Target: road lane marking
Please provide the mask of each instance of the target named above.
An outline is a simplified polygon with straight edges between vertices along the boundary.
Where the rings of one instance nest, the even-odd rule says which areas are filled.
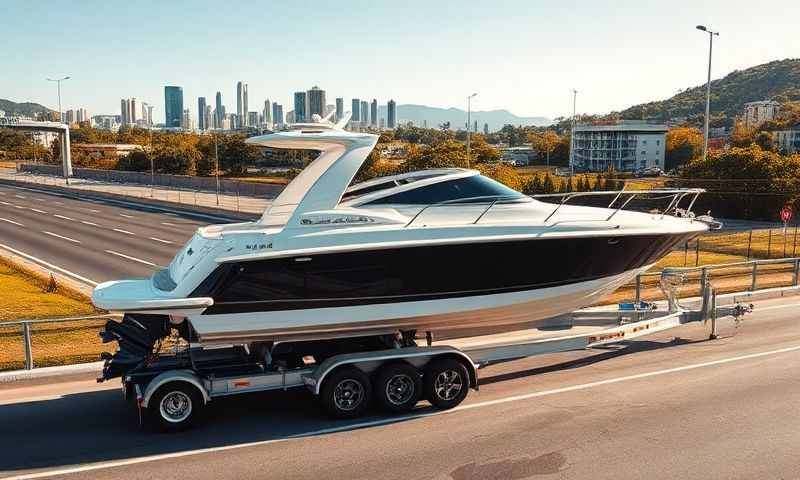
[[[173,242],[168,240],[161,239],[156,237],[149,237],[149,239],[159,242],[167,244],[173,244]]]
[[[17,194],[13,195],[17,198],[24,199],[27,197]]]
[[[58,214],[54,214],[53,216],[57,218],[64,219],[69,221],[73,221],[75,220],[69,217]]]
[[[134,218],[134,216],[126,214],[120,213],[119,215],[125,218]]]
[[[46,199],[38,198],[34,198],[34,200],[42,202],[45,202],[49,200]]]
[[[15,249],[4,244],[0,244],[0,248],[7,250],[15,254],[25,258],[33,262],[57,271],[81,281],[87,284],[95,286],[99,283],[92,280],[70,271],[28,254]]]
[[[268,445],[287,442],[297,439],[398,423],[410,419],[452,414],[456,412],[487,407],[568,392],[593,388],[601,386],[629,381],[740,361],[792,352],[800,350],[800,345],[722,359],[604,380],[549,390],[535,392],[461,406],[448,410],[400,415],[389,418],[367,421],[346,425],[321,429],[280,438],[192,450],[139,457],[123,460],[118,460],[69,468],[49,470],[9,477],[1,480],[27,480],[114,468],[157,461]]]
[[[35,212],[43,214],[46,214],[49,213],[43,210],[34,208],[31,208],[29,209]]]
[[[123,254],[112,250],[105,250],[105,252],[110,254],[124,258],[130,260],[147,265],[155,267],[159,266],[151,262],[134,257]]]
[[[115,228],[112,229],[112,230],[117,232],[129,235],[137,235],[134,233],[126,230]]]
[[[95,226],[99,226],[99,225],[93,222],[82,220],[81,219],[81,223],[88,225]]]
[[[64,236],[48,231],[42,231],[44,234],[58,238],[69,241],[75,243],[81,243],[79,240],[73,239],[69,237]]]
[[[20,209],[25,209],[26,207],[18,205],[14,205],[15,208]]]
[[[3,201],[0,201],[1,204],[6,205],[12,205],[11,203]]]
[[[19,226],[24,227],[24,225],[18,222],[8,219],[0,217],[0,221],[1,221],[13,224]]]
[[[161,224],[167,226],[176,227],[177,225],[167,222],[161,222]]]

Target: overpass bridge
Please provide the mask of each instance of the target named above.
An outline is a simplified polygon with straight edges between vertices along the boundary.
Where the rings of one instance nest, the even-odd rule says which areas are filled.
[[[7,128],[19,130],[55,132],[59,134],[63,175],[67,179],[72,176],[72,169],[70,149],[70,133],[68,125],[60,122],[42,121],[36,121],[18,118],[19,117],[0,117],[0,128]]]

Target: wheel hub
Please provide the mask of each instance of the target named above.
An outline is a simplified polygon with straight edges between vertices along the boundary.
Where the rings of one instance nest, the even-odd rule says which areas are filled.
[[[349,411],[358,407],[363,400],[364,394],[364,388],[362,384],[352,379],[346,379],[338,383],[334,391],[334,401],[338,409]]]
[[[393,375],[386,385],[386,396],[390,403],[397,405],[401,405],[409,401],[412,397],[414,393],[414,383],[412,378],[404,374]]]
[[[444,400],[451,400],[457,397],[463,387],[463,380],[460,373],[454,370],[444,370],[437,375],[434,385],[434,389],[438,397]]]
[[[163,418],[168,421],[174,423],[178,423],[185,420],[192,413],[192,403],[190,397],[182,391],[173,391],[164,396],[160,403],[160,412]]]

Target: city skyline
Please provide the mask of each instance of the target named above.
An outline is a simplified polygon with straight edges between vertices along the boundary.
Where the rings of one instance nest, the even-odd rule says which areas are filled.
[[[733,70],[798,54],[791,22],[799,8],[790,1],[754,12],[742,1],[685,3],[687,8],[644,5],[632,2],[598,4],[580,3],[570,9],[529,2],[509,2],[501,7],[477,4],[466,10],[447,4],[419,4],[412,8],[381,4],[348,8],[346,3],[315,8],[311,15],[304,6],[280,5],[207,15],[208,9],[176,1],[150,9],[137,5],[121,5],[111,13],[102,3],[87,1],[60,10],[48,5],[13,2],[6,5],[7,37],[15,54],[5,60],[8,73],[0,78],[0,96],[18,101],[32,101],[54,108],[56,101],[55,89],[43,78],[63,73],[73,77],[62,84],[63,110],[85,108],[98,114],[112,114],[119,99],[133,97],[159,105],[159,91],[165,85],[183,86],[186,105],[194,105],[198,96],[209,98],[218,90],[229,100],[229,85],[246,78],[254,105],[266,98],[284,105],[293,105],[292,94],[299,85],[323,85],[340,98],[401,98],[407,103],[463,108],[463,98],[474,90],[480,93],[473,106],[477,110],[506,109],[520,116],[568,116],[571,112],[570,88],[579,89],[578,113],[602,113],[673,95],[677,89],[703,84],[707,57],[704,38],[694,31],[694,24],[707,24],[722,32],[716,44],[712,77],[719,78]],[[291,38],[291,19],[307,14],[309,38],[299,55],[287,55],[285,49],[264,49],[258,42],[231,50],[225,43],[201,38],[185,43],[184,28],[174,28],[176,19],[187,25],[212,26],[221,37],[240,30],[240,23],[232,20],[246,13],[251,21],[267,23],[278,38]],[[352,22],[384,24],[381,38],[367,44],[340,44],[328,48],[330,26]],[[68,42],[51,42],[51,33],[64,24],[93,29],[93,35],[111,40],[87,43],[85,56],[75,57]],[[214,58],[226,58],[225,69],[212,68]],[[42,50],[50,52],[46,62],[33,61]],[[165,113],[157,107],[154,122],[161,123]],[[120,25],[117,18],[132,18],[138,21]],[[129,65],[148,65],[132,70]]]

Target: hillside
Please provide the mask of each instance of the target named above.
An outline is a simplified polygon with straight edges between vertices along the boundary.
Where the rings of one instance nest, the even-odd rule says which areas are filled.
[[[743,70],[737,70],[720,79],[712,80],[711,110],[715,116],[722,114],[730,118],[741,114],[744,104],[752,101],[772,99],[782,102],[800,100],[800,59],[785,59],[756,66]],[[654,119],[665,120],[677,117],[690,117],[703,114],[705,107],[705,83],[684,91],[668,99],[633,106],[618,113],[624,119]]]
[[[48,108],[39,104],[30,102],[17,103],[6,99],[0,99],[0,110],[4,111],[9,116],[19,115],[24,116],[33,117],[40,113],[48,113],[52,111]]]
[[[435,128],[440,124],[450,122],[452,129],[462,128],[466,123],[467,111],[455,108],[446,109],[412,104],[397,105],[397,122],[404,122],[412,121],[416,125],[421,126],[423,121],[427,121],[428,127]],[[507,124],[516,125],[547,125],[551,123],[550,119],[543,117],[519,117],[506,110],[492,110],[490,111],[471,111],[471,119],[478,122],[478,129],[482,132],[484,123],[488,123],[489,131],[497,131]],[[386,105],[379,107],[378,118],[386,118]]]

